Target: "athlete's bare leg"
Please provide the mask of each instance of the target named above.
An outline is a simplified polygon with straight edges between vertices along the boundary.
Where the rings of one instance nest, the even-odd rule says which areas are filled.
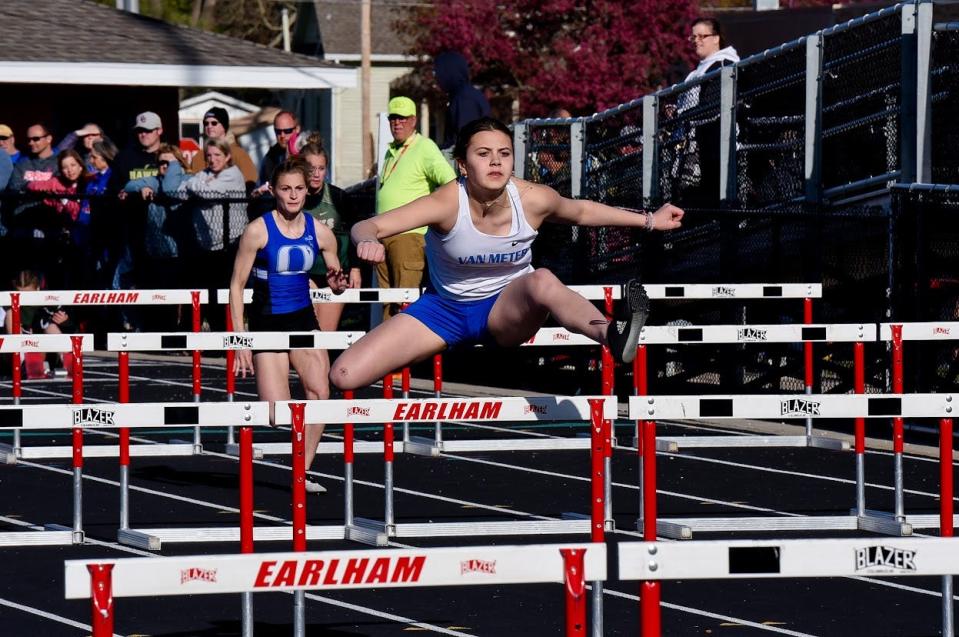
[[[319,326],[322,331],[337,331],[342,314],[344,309],[344,305],[340,303],[319,303],[313,305],[315,315]]]
[[[290,400],[289,377],[289,355],[285,352],[255,352],[253,356],[258,396],[260,400],[269,401],[270,405],[270,423],[275,424],[275,401]]]
[[[312,400],[324,400],[329,398],[329,358],[326,350],[303,349],[290,351],[289,356],[290,363],[296,371],[300,379],[307,399]],[[310,470],[316,451],[326,424],[316,423],[307,423],[305,430],[305,469]]]
[[[517,346],[527,341],[539,330],[550,314],[563,327],[572,332],[584,335],[605,345],[608,320],[592,303],[579,294],[571,290],[547,269],[538,269],[511,282],[502,292],[491,310],[488,321],[488,330],[500,346]]]
[[[341,354],[334,363],[330,375],[331,384],[342,390],[352,390],[361,388],[381,379],[387,374],[440,352],[446,348],[446,343],[420,321],[405,314],[399,314],[385,321]]]

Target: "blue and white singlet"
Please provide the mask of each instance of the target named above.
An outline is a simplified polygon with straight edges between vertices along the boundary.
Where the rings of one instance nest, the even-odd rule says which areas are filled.
[[[518,191],[512,180],[508,182],[505,192],[511,204],[512,218],[509,234],[502,236],[488,235],[477,230],[472,221],[465,181],[462,177],[458,182],[459,196],[458,216],[453,228],[445,236],[429,228],[425,237],[425,251],[429,266],[430,281],[437,294],[450,300],[475,300],[488,298],[497,295],[514,279],[533,271],[531,246],[538,233],[527,222]]]
[[[285,314],[311,306],[308,274],[314,263],[321,256],[312,216],[304,215],[305,229],[300,237],[293,239],[286,237],[279,231],[272,211],[262,216],[268,235],[267,244],[257,252],[252,270],[253,278],[253,306],[260,315]]]

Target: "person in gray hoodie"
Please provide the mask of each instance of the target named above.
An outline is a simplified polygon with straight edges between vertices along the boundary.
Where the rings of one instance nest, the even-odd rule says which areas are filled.
[[[438,84],[447,94],[449,99],[445,122],[443,142],[439,146],[443,149],[451,148],[455,143],[458,132],[463,125],[481,117],[490,115],[490,106],[485,96],[471,84],[467,60],[463,55],[454,51],[440,53],[434,60],[434,74]]]

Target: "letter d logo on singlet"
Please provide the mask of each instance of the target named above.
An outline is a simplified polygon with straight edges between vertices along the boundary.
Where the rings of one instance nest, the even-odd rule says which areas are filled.
[[[279,273],[298,272],[305,272],[310,270],[314,264],[315,256],[313,249],[307,245],[300,244],[298,245],[289,245],[281,246],[277,251],[277,258],[276,271]]]

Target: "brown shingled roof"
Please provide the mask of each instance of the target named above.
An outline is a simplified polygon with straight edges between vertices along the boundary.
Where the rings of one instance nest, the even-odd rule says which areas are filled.
[[[0,22],[5,30],[0,49],[0,62],[144,63],[149,64],[232,66],[339,67],[313,57],[285,52],[242,40],[191,28],[173,25],[159,20],[118,10],[86,0],[1,0],[0,5]]]

